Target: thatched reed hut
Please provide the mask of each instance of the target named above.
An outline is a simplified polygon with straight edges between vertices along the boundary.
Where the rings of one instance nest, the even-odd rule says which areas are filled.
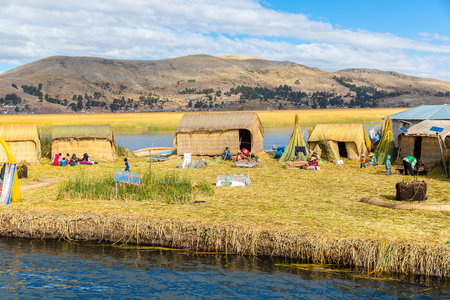
[[[314,129],[308,141],[308,146],[310,150],[315,150],[321,140],[326,140],[334,155],[335,159],[344,158],[351,160],[358,160],[362,154],[367,155],[371,147],[370,139],[363,125],[364,124],[318,124]]]
[[[110,125],[106,124],[107,125],[54,125],[52,133],[52,157],[57,153],[65,154],[69,153],[71,156],[74,152],[79,158],[85,153],[91,154],[91,160],[111,160],[115,158],[115,140],[113,131]]]
[[[256,112],[233,112],[231,113],[194,113],[184,114],[176,130],[174,141],[174,147],[179,155],[186,153],[190,153],[193,155],[221,155],[227,146],[231,151],[235,155],[240,149],[245,148],[254,153],[263,152],[263,146],[264,129]]]
[[[39,132],[38,128],[36,124],[4,124],[0,126],[0,136],[5,140],[12,152],[16,163],[20,163],[21,161],[25,161],[28,163],[38,163],[41,155],[41,146]],[[8,162],[7,156],[4,148],[0,146],[0,162],[3,163]]]
[[[399,158],[410,155],[415,157],[424,163],[432,163],[439,160],[442,160],[441,146],[444,153],[450,155],[450,120],[427,120],[410,127],[407,133],[399,136]],[[429,131],[433,127],[439,127],[444,129],[438,136],[435,131]],[[440,139],[440,145],[438,144]]]

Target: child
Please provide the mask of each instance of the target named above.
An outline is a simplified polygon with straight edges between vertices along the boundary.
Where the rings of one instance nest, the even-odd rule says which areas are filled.
[[[386,168],[386,174],[384,175],[389,175],[389,172],[391,176],[393,174],[392,171],[391,162],[390,160],[391,156],[389,155],[387,155],[385,164]]]
[[[378,165],[378,163],[374,154],[372,153],[370,153],[369,156],[369,161],[367,165],[370,166],[374,166]]]
[[[364,154],[362,154],[361,157],[360,161],[361,160],[360,168],[364,167],[365,168],[366,168],[367,162],[366,158]]]
[[[124,157],[125,165],[125,172],[130,172],[130,169],[129,164],[126,157],[125,159]]]
[[[59,165],[62,166],[67,166],[67,161],[65,157],[60,161]]]

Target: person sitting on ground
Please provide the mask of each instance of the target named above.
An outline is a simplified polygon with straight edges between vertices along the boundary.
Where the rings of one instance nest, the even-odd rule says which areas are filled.
[[[225,160],[232,160],[231,152],[228,147],[226,147],[222,155],[222,159]]]
[[[249,160],[250,161],[254,161],[258,162],[259,161],[259,157],[257,155],[251,154],[250,153]]]
[[[236,161],[244,159],[244,154],[241,152],[240,152],[236,155],[235,159]]]
[[[69,164],[71,165],[69,166],[74,166],[78,164],[78,158],[77,158],[75,153],[74,152],[72,156]]]
[[[312,161],[313,159],[318,160],[318,157],[317,152],[313,151],[311,155],[308,160],[308,163]]]
[[[80,164],[84,164],[89,165],[93,164],[90,159],[90,155],[89,155],[86,153],[85,152],[80,162]]]
[[[310,163],[309,161],[309,166],[313,166],[318,167],[319,165],[318,161],[317,156],[311,156]]]
[[[59,165],[62,166],[67,166],[68,161],[67,161],[65,157],[60,161]]]
[[[250,154],[248,150],[246,148],[242,148],[242,150],[240,150],[240,152],[236,155],[236,159],[235,160],[237,161],[245,158],[249,158],[249,154]]]
[[[367,160],[364,154],[362,154],[360,160],[361,164],[360,162],[360,168],[364,167],[365,169],[367,165]]]
[[[370,153],[369,155],[369,159],[370,159],[368,163],[368,166],[374,166],[378,165],[377,159],[376,158],[374,154],[375,153]]]
[[[55,154],[55,156],[52,161],[52,165],[54,166],[58,166],[60,165],[59,163],[59,159],[61,155],[60,152],[59,154]]]
[[[408,175],[408,170],[410,174],[412,176],[414,176],[414,170],[413,170],[417,161],[415,157],[411,156],[405,156],[402,161],[403,162],[404,170],[404,175]]]

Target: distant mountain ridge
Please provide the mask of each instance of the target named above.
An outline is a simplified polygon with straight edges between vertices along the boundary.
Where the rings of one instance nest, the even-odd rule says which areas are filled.
[[[450,103],[450,82],[416,77],[394,72],[366,69],[347,69],[335,72],[329,72],[286,61],[271,61],[256,57],[191,55],[170,59],[145,61],[141,60],[121,60],[91,57],[53,56],[30,63],[0,74],[0,105],[13,104],[17,112],[58,113],[89,110],[94,111],[190,110],[199,109],[231,110],[282,109],[328,107],[363,106],[413,106],[426,103]],[[12,108],[3,108],[3,112],[10,112]]]

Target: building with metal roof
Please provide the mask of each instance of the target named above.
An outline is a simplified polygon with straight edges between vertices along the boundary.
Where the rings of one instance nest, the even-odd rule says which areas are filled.
[[[402,132],[398,129],[401,127],[407,129],[414,125],[426,120],[450,120],[450,104],[442,104],[440,105],[423,105],[409,109],[399,113],[394,114],[388,117],[392,118],[393,126],[393,133],[396,146],[398,146],[398,137]]]
[[[448,154],[450,151],[450,120],[426,120],[409,128],[407,133],[404,134],[399,137],[399,158],[409,155],[413,156],[424,163],[431,163],[443,159],[442,154],[444,153]]]

